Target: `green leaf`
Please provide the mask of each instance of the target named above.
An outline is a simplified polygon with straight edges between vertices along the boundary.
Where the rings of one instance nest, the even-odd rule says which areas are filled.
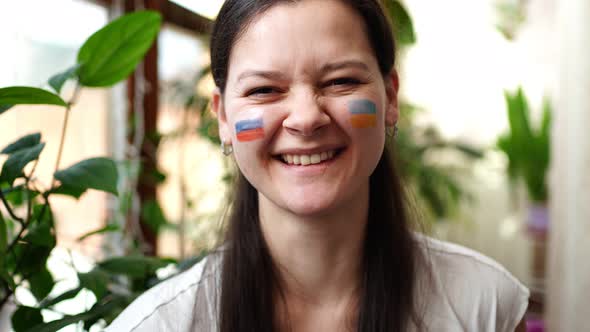
[[[162,18],[156,11],[139,11],[118,18],[91,36],[81,48],[78,54],[78,63],[83,64],[79,71],[79,80],[82,85],[90,87],[101,87],[110,86],[122,80],[131,74],[153,43],[159,31]]]
[[[80,190],[93,189],[104,191],[117,195],[117,188],[118,174],[116,164],[111,159],[105,158],[92,158],[80,162],[64,170],[59,171],[55,173],[55,178],[59,180],[64,185],[70,188],[76,188]]]
[[[38,224],[45,224],[50,225],[52,228],[54,224],[54,217],[50,206],[48,204],[45,208],[45,204],[34,204],[33,207],[32,220],[33,220]]]
[[[56,239],[55,235],[52,231],[51,226],[47,223],[42,222],[33,226],[32,226],[27,234],[24,238],[25,241],[38,246],[43,246],[53,248],[56,243]]]
[[[0,154],[10,154],[18,151],[22,149],[27,148],[34,147],[40,143],[41,135],[40,133],[33,133],[35,134],[30,134],[22,137],[17,140],[6,147],[0,152]]]
[[[66,185],[63,184],[49,191],[49,194],[61,195],[73,197],[73,198],[78,199],[86,192],[86,189],[82,188],[73,187]]]
[[[31,291],[37,300],[40,301],[47,297],[51,291],[55,283],[53,278],[50,272],[44,266],[39,272],[35,273],[29,278],[30,288]]]
[[[0,105],[0,114],[1,114],[13,107],[15,105]]]
[[[11,319],[13,328],[15,332],[22,332],[30,330],[33,327],[43,322],[40,308],[35,308],[24,306],[19,306],[13,314]]]
[[[408,12],[405,8],[399,1],[395,0],[388,0],[384,2],[384,3],[392,22],[394,35],[399,44],[403,46],[408,46],[414,44],[416,41],[415,31],[411,17]]]
[[[161,227],[167,225],[168,223],[158,202],[154,200],[147,200],[142,207],[141,216],[142,222],[149,226],[151,230],[157,234]]]
[[[46,266],[46,263],[52,249],[51,247],[43,246],[32,245],[28,244],[26,247],[19,249],[22,253],[18,259],[21,263],[18,271],[14,271],[23,275],[27,275],[37,273]]]
[[[50,105],[67,106],[67,104],[61,97],[50,92],[42,89],[31,87],[8,87],[0,89],[0,115],[11,107],[11,106],[25,104],[43,104]]]
[[[102,304],[103,303],[98,303],[93,306],[92,309],[84,313],[79,314],[71,316],[65,316],[64,318],[47,323],[36,324],[25,331],[28,332],[54,332],[59,330],[67,326],[78,322],[96,319],[96,317],[101,317],[107,314],[111,311],[122,305],[120,299],[115,299],[115,300]]]
[[[39,307],[42,309],[47,308],[56,304],[73,298],[79,293],[82,288],[83,287],[77,287],[77,288],[69,290],[54,298],[50,299],[46,299],[40,302]]]
[[[0,175],[0,180],[8,182],[10,184],[12,184],[14,180],[22,175],[22,171],[27,164],[32,161],[38,159],[41,152],[45,146],[45,143],[41,143],[31,147],[22,149],[14,153],[7,159],[3,165],[1,174]]]
[[[63,86],[68,79],[74,78],[77,74],[78,69],[80,68],[80,64],[76,64],[76,65],[68,69],[61,73],[57,74],[53,76],[49,79],[49,84],[58,94],[60,93]]]
[[[115,224],[109,224],[101,228],[87,233],[78,238],[77,241],[82,241],[89,237],[94,235],[101,234],[109,232],[115,232],[121,230],[120,226]]]
[[[157,269],[167,266],[168,262],[153,257],[135,256],[124,256],[122,257],[115,257],[107,260],[99,264],[99,267],[107,271],[112,273],[126,275],[132,277],[136,277],[140,278],[154,273]]]
[[[107,288],[109,281],[109,275],[105,271],[98,268],[96,268],[91,271],[86,273],[79,273],[78,277],[80,280],[80,286],[88,289],[94,293],[98,302],[102,299],[107,292]]]

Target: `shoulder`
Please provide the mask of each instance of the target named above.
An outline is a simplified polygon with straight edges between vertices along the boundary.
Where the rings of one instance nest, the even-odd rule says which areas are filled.
[[[216,273],[219,268],[219,261],[218,254],[208,256],[189,269],[169,279],[162,282],[148,290],[132,302],[107,328],[106,332],[147,331],[188,331],[193,324],[195,306],[202,303],[203,307],[207,306],[209,298],[208,293],[215,284]]]
[[[418,235],[417,240],[424,252],[431,272],[431,283],[429,289],[430,297],[438,297],[437,314],[449,315],[468,330],[489,331],[513,331],[516,326],[523,316],[528,305],[529,290],[516,278],[496,261],[480,253],[462,246]]]

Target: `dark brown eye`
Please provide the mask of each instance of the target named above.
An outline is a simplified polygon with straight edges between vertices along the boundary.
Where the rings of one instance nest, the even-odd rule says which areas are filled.
[[[261,96],[271,94],[277,92],[277,89],[276,89],[272,87],[258,87],[260,88],[255,88],[251,90],[248,91],[246,95],[249,96]]]
[[[340,78],[329,81],[326,85],[326,87],[330,87],[335,86],[333,87],[340,86],[350,86],[359,84],[361,82],[357,79],[351,78]]]

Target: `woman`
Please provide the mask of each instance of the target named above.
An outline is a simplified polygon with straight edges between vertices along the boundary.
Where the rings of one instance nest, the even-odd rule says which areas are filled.
[[[519,323],[527,307],[528,290],[497,263],[470,250],[416,235],[411,230],[399,182],[385,149],[386,133],[394,128],[399,115],[397,95],[399,83],[394,67],[395,49],[390,26],[377,0],[227,0],[218,17],[211,40],[212,71],[217,88],[213,94],[212,107],[218,118],[223,151],[228,154],[232,152],[240,171],[226,242],[220,249],[188,271],[155,287],[139,298],[109,327],[110,331],[356,331],[523,331],[524,323]]]

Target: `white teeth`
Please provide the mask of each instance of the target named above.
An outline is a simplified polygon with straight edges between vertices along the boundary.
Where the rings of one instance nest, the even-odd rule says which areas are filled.
[[[311,154],[310,160],[311,164],[317,164],[321,162],[321,158],[320,154],[313,154],[312,156]]]
[[[305,166],[305,165],[309,165],[310,163],[310,156],[308,155],[302,155],[300,156],[301,164]]]
[[[332,159],[335,154],[335,150],[327,151],[319,153],[308,155],[296,155],[284,154],[280,156],[286,163],[294,165],[302,165],[306,166],[312,164],[318,164],[326,160]]]

